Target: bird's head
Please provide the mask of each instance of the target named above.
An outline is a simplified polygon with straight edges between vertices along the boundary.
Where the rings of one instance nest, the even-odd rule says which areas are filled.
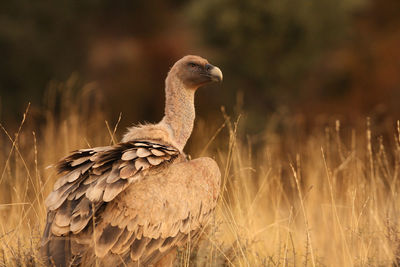
[[[181,81],[186,87],[195,89],[209,83],[214,82],[221,82],[223,78],[223,74],[219,68],[210,64],[207,60],[201,57],[192,55],[187,55],[178,61],[174,64],[170,71],[170,75],[173,75]]]

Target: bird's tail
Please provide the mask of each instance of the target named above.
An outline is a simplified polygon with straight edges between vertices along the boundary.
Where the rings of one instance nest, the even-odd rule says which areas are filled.
[[[47,221],[43,236],[40,250],[40,254],[42,258],[43,263],[47,266],[65,267],[70,266],[80,266],[81,261],[81,257],[78,252],[78,254],[72,253],[72,249],[76,249],[77,244],[68,236],[56,236],[51,233],[51,229],[52,222],[54,218],[54,213],[49,212],[47,217]]]

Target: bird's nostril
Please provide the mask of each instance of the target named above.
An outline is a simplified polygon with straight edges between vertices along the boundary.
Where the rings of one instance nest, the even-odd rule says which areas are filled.
[[[207,71],[209,71],[214,67],[210,64],[206,64],[205,67]]]

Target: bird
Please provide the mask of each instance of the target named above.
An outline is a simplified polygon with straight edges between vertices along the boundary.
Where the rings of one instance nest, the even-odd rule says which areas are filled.
[[[159,123],[130,126],[120,142],[109,146],[78,149],[57,163],[58,177],[51,192],[45,200],[47,219],[42,238],[40,251],[46,266],[172,266],[177,257],[177,249],[200,236],[204,228],[213,216],[220,192],[221,173],[215,160],[208,157],[189,159],[183,150],[192,132],[195,118],[194,96],[198,88],[214,82],[220,82],[224,79],[221,70],[200,56],[188,55],[180,59],[171,67],[165,80],[165,114]]]

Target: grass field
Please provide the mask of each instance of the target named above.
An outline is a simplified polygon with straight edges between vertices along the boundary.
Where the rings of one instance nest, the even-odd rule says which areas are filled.
[[[189,246],[180,252],[178,266],[400,266],[399,174],[400,170],[400,124],[393,122],[391,131],[380,138],[375,132],[374,124],[367,119],[359,126],[342,128],[339,121],[327,120],[307,130],[300,118],[275,117],[276,123],[269,122],[266,130],[255,137],[248,137],[240,119],[221,115],[226,122],[222,125],[198,122],[191,142],[195,144],[192,158],[202,155],[212,156],[218,161],[223,175],[222,192],[213,222],[199,244]],[[66,91],[62,96],[61,107],[55,117],[53,93],[66,89],[61,85],[49,93],[47,110],[34,111],[31,106],[27,109],[17,132],[10,132],[6,125],[1,126],[0,150],[0,266],[29,266],[40,265],[37,250],[45,220],[44,199],[50,191],[55,180],[55,170],[49,166],[74,149],[109,144],[118,139],[114,133],[118,127],[106,123],[101,110],[82,108],[87,106]],[[41,112],[46,118],[38,125],[31,117],[32,112]]]

